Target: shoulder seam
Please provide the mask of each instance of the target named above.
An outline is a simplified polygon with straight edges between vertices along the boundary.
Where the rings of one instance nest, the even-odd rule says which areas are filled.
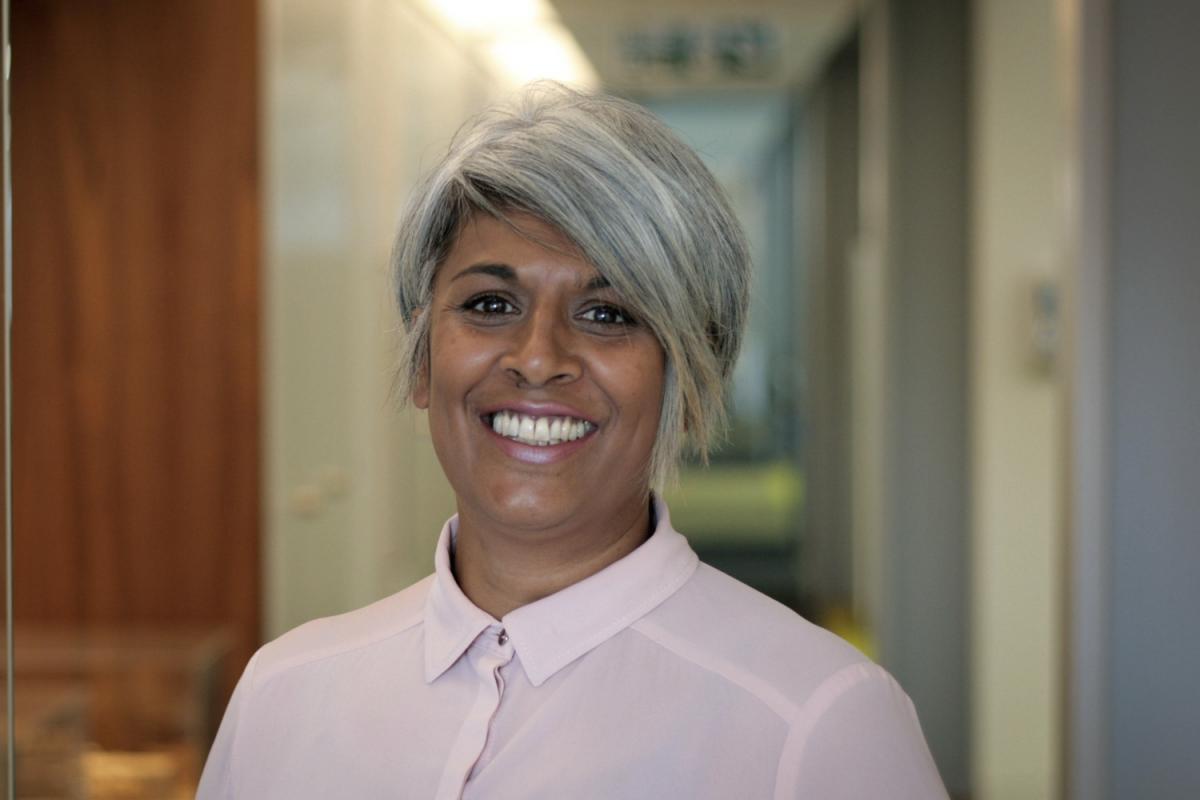
[[[882,677],[889,682],[894,681],[886,671],[869,660],[844,666],[826,677],[800,706],[796,708],[795,714],[788,722],[788,735],[781,750],[776,780],[776,798],[788,798],[783,788],[791,786],[799,779],[799,766],[811,735],[817,724],[836,703],[851,690],[868,681]]]
[[[711,673],[738,687],[754,697],[778,716],[790,728],[791,720],[800,708],[769,682],[705,648],[667,631],[662,626],[644,618],[629,626],[651,641],[701,669]]]

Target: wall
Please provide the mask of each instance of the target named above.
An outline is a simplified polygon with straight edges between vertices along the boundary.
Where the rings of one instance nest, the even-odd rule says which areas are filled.
[[[823,585],[836,594],[841,563],[861,622],[877,646],[877,657],[900,680],[917,708],[927,740],[947,786],[956,795],[969,791],[969,744],[967,358],[967,7],[961,0],[892,0],[868,6],[857,41],[828,64],[810,110],[821,121],[814,141],[820,161],[818,216],[822,236],[813,259],[813,458],[828,473],[814,477],[810,524],[850,528],[812,532],[823,551]],[[854,547],[842,552],[833,544],[839,536]]]
[[[797,259],[808,276],[805,333],[809,344],[806,382],[808,411],[811,422],[806,428],[806,495],[805,546],[800,554],[805,584],[828,604],[848,609],[853,594],[851,546],[850,393],[848,346],[848,282],[858,230],[859,105],[859,49],[856,35],[834,55],[798,116],[796,158],[800,170],[797,181]]]
[[[1111,289],[1111,444],[1112,448],[1111,521],[1110,785],[1112,798],[1176,798],[1200,796],[1200,696],[1195,683],[1200,671],[1200,638],[1196,634],[1196,610],[1200,608],[1200,370],[1196,369],[1200,342],[1200,194],[1200,113],[1195,76],[1200,73],[1196,36],[1200,28],[1200,5],[1184,0],[1114,0],[1112,12],[1114,147]]]
[[[1064,755],[1064,796],[1081,800],[1104,800],[1109,796],[1108,709],[1108,626],[1109,618],[1111,457],[1109,348],[1111,311],[1109,299],[1111,232],[1111,23],[1108,0],[1070,0],[1061,6],[1067,71],[1069,141],[1073,143],[1070,207],[1077,232],[1069,257],[1069,278],[1065,319],[1070,365],[1065,372],[1068,415],[1068,474],[1067,551],[1069,578],[1067,617],[1070,628],[1065,645],[1064,697],[1066,704]]]
[[[399,210],[419,172],[436,162],[460,122],[497,92],[499,84],[463,45],[432,22],[415,2],[268,0],[264,13],[266,213],[265,496],[267,633],[270,637],[311,618],[348,610],[400,589],[432,571],[433,542],[455,503],[434,456],[424,420],[411,409],[399,409],[392,394],[399,331],[386,266]]]
[[[1063,588],[1063,396],[1054,365],[1041,360],[1032,346],[1033,297],[1038,285],[1059,286],[1064,276],[1070,233],[1066,218],[1067,154],[1062,69],[1055,3],[1050,0],[977,0],[973,3],[971,78],[971,240],[969,361],[970,367],[970,456],[972,608],[972,774],[976,797],[1030,800],[1057,796],[1061,788]]]
[[[847,351],[849,366],[850,487],[853,604],[855,616],[871,635],[876,636],[884,619],[886,601],[882,576],[886,560],[887,480],[887,363],[889,318],[887,252],[890,234],[891,150],[891,37],[890,2],[875,2],[867,8],[861,24],[859,85],[860,89],[859,137],[858,236],[848,256],[847,295]]]
[[[968,6],[963,0],[891,0],[891,142],[888,346],[886,382],[888,421],[886,555],[882,569],[885,602],[880,623],[880,656],[914,700],[928,741],[949,790],[965,794],[969,786],[969,494],[967,393],[968,381],[967,118]]]

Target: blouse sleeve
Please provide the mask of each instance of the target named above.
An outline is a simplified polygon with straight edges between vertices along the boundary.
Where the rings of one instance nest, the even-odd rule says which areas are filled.
[[[245,712],[245,706],[248,701],[254,668],[258,655],[254,654],[239,680],[226,710],[203,770],[195,800],[231,800],[235,797],[233,772],[239,723]]]
[[[913,705],[896,681],[881,667],[867,663],[848,666],[827,679],[797,713],[782,754],[776,791],[776,800],[819,797],[828,800],[878,798],[893,800],[944,800],[948,797],[924,738]]]

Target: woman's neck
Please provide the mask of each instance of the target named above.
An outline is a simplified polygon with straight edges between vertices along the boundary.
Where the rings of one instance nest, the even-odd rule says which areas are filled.
[[[461,508],[452,562],[456,579],[462,591],[476,606],[498,619],[517,608],[555,593],[596,573],[632,552],[646,540],[652,531],[652,515],[649,502],[631,508],[625,513],[598,520],[533,532],[510,530],[475,517],[469,510]]]

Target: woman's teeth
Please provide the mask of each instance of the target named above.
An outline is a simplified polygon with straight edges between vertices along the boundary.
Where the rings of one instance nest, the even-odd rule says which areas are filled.
[[[534,417],[507,411],[500,411],[493,414],[491,423],[493,431],[500,435],[528,445],[543,446],[555,445],[580,438],[596,427],[591,422],[567,417]]]

